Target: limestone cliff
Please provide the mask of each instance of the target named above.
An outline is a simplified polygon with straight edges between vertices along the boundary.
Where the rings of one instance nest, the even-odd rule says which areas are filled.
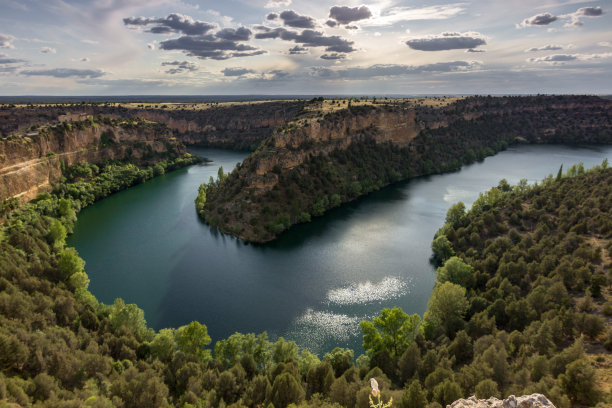
[[[447,406],[447,408],[555,408],[552,402],[547,399],[543,394],[532,394],[519,397],[510,396],[506,399],[502,400],[495,398],[483,399],[479,400],[473,396],[467,399],[460,399]]]
[[[206,188],[206,203],[198,209],[206,221],[222,230],[248,241],[265,242],[274,239],[280,232],[299,222],[306,222],[332,208],[394,182],[413,177],[458,169],[462,165],[491,155],[513,143],[612,143],[611,102],[596,97],[556,96],[531,97],[475,97],[458,100],[445,106],[435,107],[408,105],[402,102],[355,107],[339,110],[310,121],[298,119],[280,128],[260,145],[230,176]]]
[[[39,192],[47,190],[53,182],[58,181],[62,174],[61,168],[84,161],[97,163],[106,160],[118,160],[129,159],[136,162],[146,160],[154,161],[170,156],[175,156],[185,152],[184,146],[173,138],[170,130],[163,125],[124,123],[120,124],[104,123],[92,125],[88,122],[83,122],[77,125],[46,127],[0,140],[0,201],[13,197],[26,201],[35,197]]]

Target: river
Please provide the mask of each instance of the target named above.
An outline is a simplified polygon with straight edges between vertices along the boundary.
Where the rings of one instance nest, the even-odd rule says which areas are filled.
[[[247,155],[243,152],[194,148],[189,151],[214,161],[172,172],[99,201],[80,212],[74,233],[67,241],[86,260],[86,270],[91,280],[90,290],[101,302],[110,303],[119,297],[144,309],[148,324],[155,329],[180,326],[196,320],[206,324],[213,340],[224,338],[235,332],[268,332],[271,338],[283,336],[321,355],[337,346],[362,350],[359,321],[376,316],[381,308],[399,306],[408,313],[424,314],[434,281],[434,270],[429,262],[431,240],[437,229],[442,226],[447,208],[461,200],[469,207],[479,193],[495,185],[504,177],[514,185],[523,177],[533,183],[558,170],[562,163],[565,169],[581,161],[589,168],[612,156],[612,147],[516,146],[478,163],[466,166],[457,172],[420,178],[390,186],[332,211],[308,224],[295,226],[271,243],[264,245],[250,245],[211,229],[198,218],[193,203],[199,184],[216,175],[219,165],[227,172]]]

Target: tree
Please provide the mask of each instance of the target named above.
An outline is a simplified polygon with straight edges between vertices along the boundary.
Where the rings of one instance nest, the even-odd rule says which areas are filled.
[[[487,399],[493,397],[500,398],[500,394],[497,383],[491,379],[484,379],[477,384],[475,388],[475,394],[477,398],[482,399]]]
[[[466,288],[450,282],[445,282],[435,286],[430,299],[428,303],[428,307],[424,317],[426,322],[428,322],[434,326],[442,328],[447,336],[451,337],[463,324],[463,318],[469,306],[469,303],[466,297]]]
[[[198,356],[202,360],[207,362],[210,358],[210,350],[203,348],[211,342],[211,338],[208,334],[206,326],[196,321],[193,321],[188,325],[180,327],[176,331],[176,341],[178,346],[184,353]]]
[[[169,362],[171,359],[176,349],[176,345],[174,329],[162,329],[155,336],[150,344],[150,348],[152,355],[158,358],[163,362]]]
[[[62,223],[58,220],[54,220],[51,225],[49,229],[48,236],[49,242],[56,248],[61,248],[64,246],[67,233],[65,228]]]
[[[323,360],[328,363],[333,367],[336,378],[344,373],[351,365],[352,361],[354,357],[354,351],[350,349],[343,349],[345,348],[336,347],[329,353],[325,354]]]
[[[117,298],[114,303],[112,310],[109,316],[111,327],[116,331],[122,328],[124,328],[132,332],[137,338],[141,338],[145,337],[148,331],[145,318],[144,317],[144,311],[133,304],[125,304],[121,298]]]
[[[474,268],[470,265],[466,263],[460,258],[456,256],[452,256],[442,266],[437,269],[437,280],[442,283],[443,283],[448,281],[465,287],[471,287],[474,283]]]
[[[453,228],[457,228],[461,226],[465,220],[466,213],[465,212],[466,208],[464,202],[457,202],[456,204],[452,205],[449,209],[446,214],[446,218],[445,222],[451,224]]]
[[[402,355],[399,360],[398,365],[400,376],[401,383],[404,384],[410,379],[414,377],[418,372],[419,368],[421,364],[421,353],[419,348],[416,342],[412,342],[410,345]]]
[[[363,346],[367,353],[371,356],[383,350],[387,350],[393,358],[397,358],[401,356],[420,330],[421,322],[421,318],[417,313],[410,316],[404,312],[398,307],[391,309],[385,308],[381,311],[380,315],[374,318],[372,322],[363,320],[360,324],[363,335]]]
[[[589,405],[595,405],[598,399],[598,391],[596,388],[595,371],[591,365],[584,359],[579,359],[569,364],[564,374],[560,374],[559,378],[563,389],[573,402]]]
[[[304,396],[304,391],[294,376],[287,372],[283,372],[276,377],[272,386],[271,397],[270,399],[275,408],[285,408],[290,404],[294,403],[297,404],[303,400]]]
[[[59,261],[58,265],[60,270],[65,278],[69,279],[73,274],[84,271],[85,262],[79,257],[77,252],[74,248],[70,247],[65,249],[61,252]]]
[[[444,234],[440,235],[432,242],[431,247],[433,252],[433,256],[436,264],[441,265],[448,259],[455,254],[451,243]]]
[[[426,392],[422,388],[420,382],[417,380],[413,380],[402,396],[401,405],[404,408],[424,408],[427,404]]]

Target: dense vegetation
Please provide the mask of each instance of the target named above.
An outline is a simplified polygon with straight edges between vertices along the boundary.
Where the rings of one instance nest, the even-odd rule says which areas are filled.
[[[371,127],[360,133],[347,135],[352,141],[347,147],[335,148],[328,154],[324,142],[306,140],[293,155],[300,164],[288,168],[274,167],[270,173],[277,181],[271,189],[263,190],[252,182],[261,162],[277,154],[274,137],[264,141],[260,147],[229,175],[200,188],[207,200],[199,200],[198,210],[205,220],[222,231],[252,242],[270,241],[293,224],[308,221],[330,209],[394,182],[418,176],[456,170],[464,164],[483,159],[514,143],[612,143],[611,104],[599,98],[570,96],[543,97],[475,97],[462,99],[441,108],[408,106],[401,103],[372,106],[351,107],[327,114],[323,121],[335,123],[352,116],[356,118],[378,112],[395,112],[404,109],[415,109],[416,115],[415,121],[424,123],[424,129],[404,148],[388,142],[377,142],[378,129]],[[429,124],[447,124],[429,129]],[[283,129],[275,137],[284,138]]]
[[[537,391],[549,396],[561,408],[572,403],[593,405],[606,397],[599,390],[591,356],[612,347],[612,332],[602,314],[611,314],[609,275],[612,229],[612,171],[606,167],[585,173],[579,165],[534,187],[501,185],[482,195],[468,214],[460,203],[452,207],[432,246],[441,268],[425,318],[407,315],[399,309],[385,309],[374,320],[361,323],[367,355],[354,359],[353,350],[337,348],[320,358],[282,338],[271,343],[264,334],[236,334],[211,346],[206,326],[197,322],[175,329],[163,329],[156,333],[147,327],[142,310],[119,299],[112,305],[100,304],[87,290],[88,279],[81,258],[63,242],[74,222],[77,211],[94,200],[155,174],[155,169],[115,163],[102,166],[82,164],[67,169],[65,178],[52,192],[11,213],[0,231],[0,400],[25,406],[66,407],[165,407],[286,407],[292,403],[300,407],[369,407],[369,378],[377,378],[384,402],[393,397],[393,407],[437,407],[474,393],[481,398]],[[160,164],[161,169],[187,163],[179,162]]]

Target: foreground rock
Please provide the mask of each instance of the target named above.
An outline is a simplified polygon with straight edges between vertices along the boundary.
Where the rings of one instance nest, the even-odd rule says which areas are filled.
[[[543,394],[532,394],[519,397],[511,396],[504,400],[500,400],[496,398],[482,399],[480,400],[473,396],[467,399],[461,399],[456,401],[446,407],[455,408],[556,408]]]

